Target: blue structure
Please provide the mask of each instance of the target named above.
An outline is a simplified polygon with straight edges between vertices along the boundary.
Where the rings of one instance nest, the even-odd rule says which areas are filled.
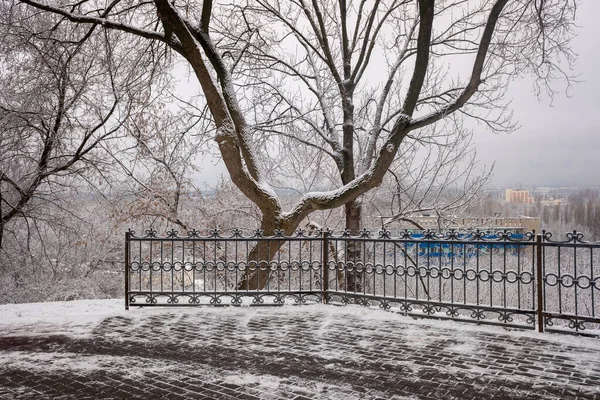
[[[404,247],[411,248],[418,245],[418,256],[423,257],[436,258],[445,257],[449,258],[454,257],[474,257],[485,254],[495,249],[510,249],[517,253],[519,248],[523,248],[526,246],[509,241],[498,240],[499,238],[497,234],[488,233],[482,236],[482,240],[488,240],[491,242],[465,243],[459,240],[470,240],[468,234],[458,234],[459,241],[455,242],[446,240],[437,242],[435,239],[430,241],[426,240],[419,243],[406,243]],[[512,233],[510,238],[517,241],[526,239],[524,234]],[[424,233],[413,233],[411,237],[418,240],[424,238]]]

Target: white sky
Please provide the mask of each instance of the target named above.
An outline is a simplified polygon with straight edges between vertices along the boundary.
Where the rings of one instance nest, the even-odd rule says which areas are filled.
[[[578,37],[574,39],[573,50],[579,55],[575,69],[581,82],[573,87],[570,99],[562,92],[555,98],[552,107],[548,98],[538,101],[532,90],[531,81],[515,82],[510,89],[515,118],[519,123],[520,129],[514,133],[497,135],[482,129],[476,130],[475,138],[479,159],[486,164],[496,163],[493,184],[500,187],[521,184],[525,186],[600,186],[600,180],[597,175],[600,168],[600,57],[597,53],[600,49],[600,25],[596,17],[600,14],[600,0],[584,0],[577,12]],[[565,87],[557,84],[556,89]]]
[[[538,99],[533,92],[531,81],[527,80],[514,81],[507,96],[512,99],[515,120],[521,128],[510,134],[495,134],[479,126],[475,127],[474,139],[481,164],[488,166],[495,162],[494,175],[492,185],[502,187],[522,185],[527,187],[546,186],[600,186],[596,171],[600,170],[600,65],[600,56],[596,55],[600,47],[600,25],[597,20],[600,10],[600,0],[583,0],[577,12],[578,35],[573,42],[573,49],[578,56],[574,73],[579,75],[579,82],[572,89],[568,98],[561,82],[556,82],[555,89],[559,91],[551,105],[547,97]],[[218,159],[209,156],[204,159],[197,181],[200,186],[217,184],[223,175],[229,179],[226,169]],[[198,85],[192,76],[189,82],[183,82],[189,91],[190,85]],[[217,152],[216,145],[210,150],[213,154]]]

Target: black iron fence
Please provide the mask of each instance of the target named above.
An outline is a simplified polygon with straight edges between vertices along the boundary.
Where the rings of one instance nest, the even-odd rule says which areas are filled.
[[[565,240],[554,240],[549,232],[516,234],[505,231],[492,234],[479,231],[460,233],[452,230],[444,233],[429,231],[418,233],[404,231],[394,237],[386,230],[373,234],[365,229],[357,237],[343,231],[339,236],[328,230],[308,233],[301,229],[293,236],[285,236],[282,230],[267,238],[258,230],[247,236],[236,229],[226,233],[213,230],[204,234],[194,229],[183,236],[173,230],[159,237],[156,231],[149,230],[139,237],[132,231],[126,232],[126,306],[187,305],[277,305],[316,302],[373,306],[409,315],[457,319],[542,330],[558,330],[599,335],[600,331],[600,243],[585,242],[579,232],[568,233]]]

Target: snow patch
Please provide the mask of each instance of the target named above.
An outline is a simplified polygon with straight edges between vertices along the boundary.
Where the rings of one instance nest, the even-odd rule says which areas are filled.
[[[295,305],[285,305],[277,308],[247,307],[200,307],[196,308],[182,307],[137,307],[133,304],[129,311],[124,311],[124,299],[111,299],[109,300],[82,300],[63,302],[12,304],[0,305],[0,335],[14,334],[25,331],[29,334],[48,334],[49,332],[67,334],[87,334],[105,318],[119,316],[129,319],[134,324],[141,324],[151,316],[159,316],[177,319],[186,314],[192,317],[204,315],[221,315],[227,318],[235,317],[239,322],[239,327],[245,327],[254,317],[266,315],[270,318],[281,316],[311,317],[317,314],[321,316],[323,323],[314,326],[317,336],[327,336],[331,321],[351,318],[360,321],[361,325],[377,326],[391,322],[401,323],[404,327],[405,335],[410,336],[412,345],[425,345],[430,342],[422,327],[449,330],[464,343],[457,350],[468,351],[472,333],[483,333],[502,334],[523,339],[539,339],[560,344],[598,348],[598,339],[559,334],[539,333],[535,331],[508,329],[498,326],[477,325],[451,320],[432,320],[409,317],[396,313],[354,305],[340,306],[317,304],[299,306]]]
[[[23,331],[36,334],[57,333],[88,334],[99,322],[110,316],[126,314],[123,300],[112,299],[110,300],[83,300],[63,302],[33,303],[0,305],[0,331],[5,332],[11,330],[13,334]],[[29,329],[35,325],[35,330]]]

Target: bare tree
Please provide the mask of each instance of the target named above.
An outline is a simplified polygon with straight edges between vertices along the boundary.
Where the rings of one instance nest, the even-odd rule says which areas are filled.
[[[113,191],[113,195],[121,199],[114,207],[115,217],[122,221],[142,221],[155,228],[164,224],[185,230],[189,230],[194,219],[190,213],[189,204],[193,197],[201,197],[201,191],[193,185],[193,174],[199,172],[195,162],[206,150],[206,140],[211,131],[210,120],[206,117],[207,110],[173,96],[168,85],[161,85],[156,96],[147,98],[142,107],[133,110],[123,129],[127,134],[122,140],[111,144],[107,149],[116,163],[120,166],[115,172],[115,176],[122,176],[120,185]],[[205,211],[197,203],[195,214]]]
[[[570,77],[563,71],[574,60],[568,46],[572,34],[575,0],[485,0],[474,2],[419,0],[362,2],[333,1],[268,2],[259,0],[233,6],[204,0],[202,6],[186,1],[175,3],[165,0],[141,3],[123,0],[114,0],[107,9],[102,2],[85,1],[67,6],[54,6],[34,0],[19,0],[24,4],[58,15],[75,23],[124,32],[164,44],[182,56],[195,72],[216,128],[215,138],[232,181],[262,212],[261,228],[268,234],[279,228],[290,234],[313,211],[346,206],[347,227],[353,229],[361,210],[357,199],[382,183],[405,141],[420,138],[420,132],[457,112],[483,122],[495,130],[511,127],[502,100],[508,80],[529,72],[536,78],[536,88],[550,90],[552,81]],[[259,167],[262,156],[273,150],[273,142],[263,140],[264,132],[278,126],[276,138],[283,136],[299,138],[298,142],[327,152],[340,174],[341,181],[333,182],[330,190],[306,193],[287,210],[267,181],[269,176]],[[246,277],[245,286],[264,286],[270,277],[268,271],[255,270]],[[278,249],[258,246],[250,257],[256,260],[269,260]],[[305,99],[300,108],[289,98],[295,86]],[[263,110],[274,109],[272,113],[255,113],[257,97],[265,99]],[[461,62],[468,64],[466,76],[453,67]],[[371,73],[383,78],[375,83],[366,82]],[[355,150],[364,147],[359,160]]]
[[[12,222],[0,254],[0,288],[0,303],[10,303],[59,301],[88,298],[113,298],[122,294],[123,282],[122,267],[123,254],[122,235],[115,236],[113,232],[125,230],[124,225],[115,225],[111,219],[107,217],[107,208],[102,199],[92,196],[85,197],[74,191],[63,191],[55,194],[53,203],[44,203],[45,216],[38,215]]]
[[[394,167],[386,177],[386,183],[380,188],[369,193],[370,203],[375,207],[381,219],[381,228],[389,228],[395,223],[423,230],[427,229],[419,223],[417,217],[424,213],[437,218],[437,229],[442,230],[449,225],[455,225],[458,217],[464,217],[472,205],[484,195],[485,187],[489,184],[493,168],[480,168],[472,141],[472,132],[464,129],[457,129],[444,138],[437,138],[435,144],[414,141],[412,146],[394,164],[401,164]],[[396,171],[407,171],[403,174],[396,173]]]
[[[152,57],[138,58],[135,65],[129,57],[132,50],[139,51],[136,44],[120,40],[124,33],[108,31],[96,32],[96,26],[66,26],[60,23],[60,18],[3,2],[0,11],[0,28],[3,40],[0,46],[0,64],[7,67],[1,69],[0,88],[0,222],[0,248],[5,235],[14,233],[12,224],[17,220],[24,221],[27,228],[34,220],[47,217],[44,207],[59,205],[58,194],[105,179],[104,174],[108,165],[101,146],[116,135],[127,118],[137,93],[148,84],[145,66],[154,68]]]

